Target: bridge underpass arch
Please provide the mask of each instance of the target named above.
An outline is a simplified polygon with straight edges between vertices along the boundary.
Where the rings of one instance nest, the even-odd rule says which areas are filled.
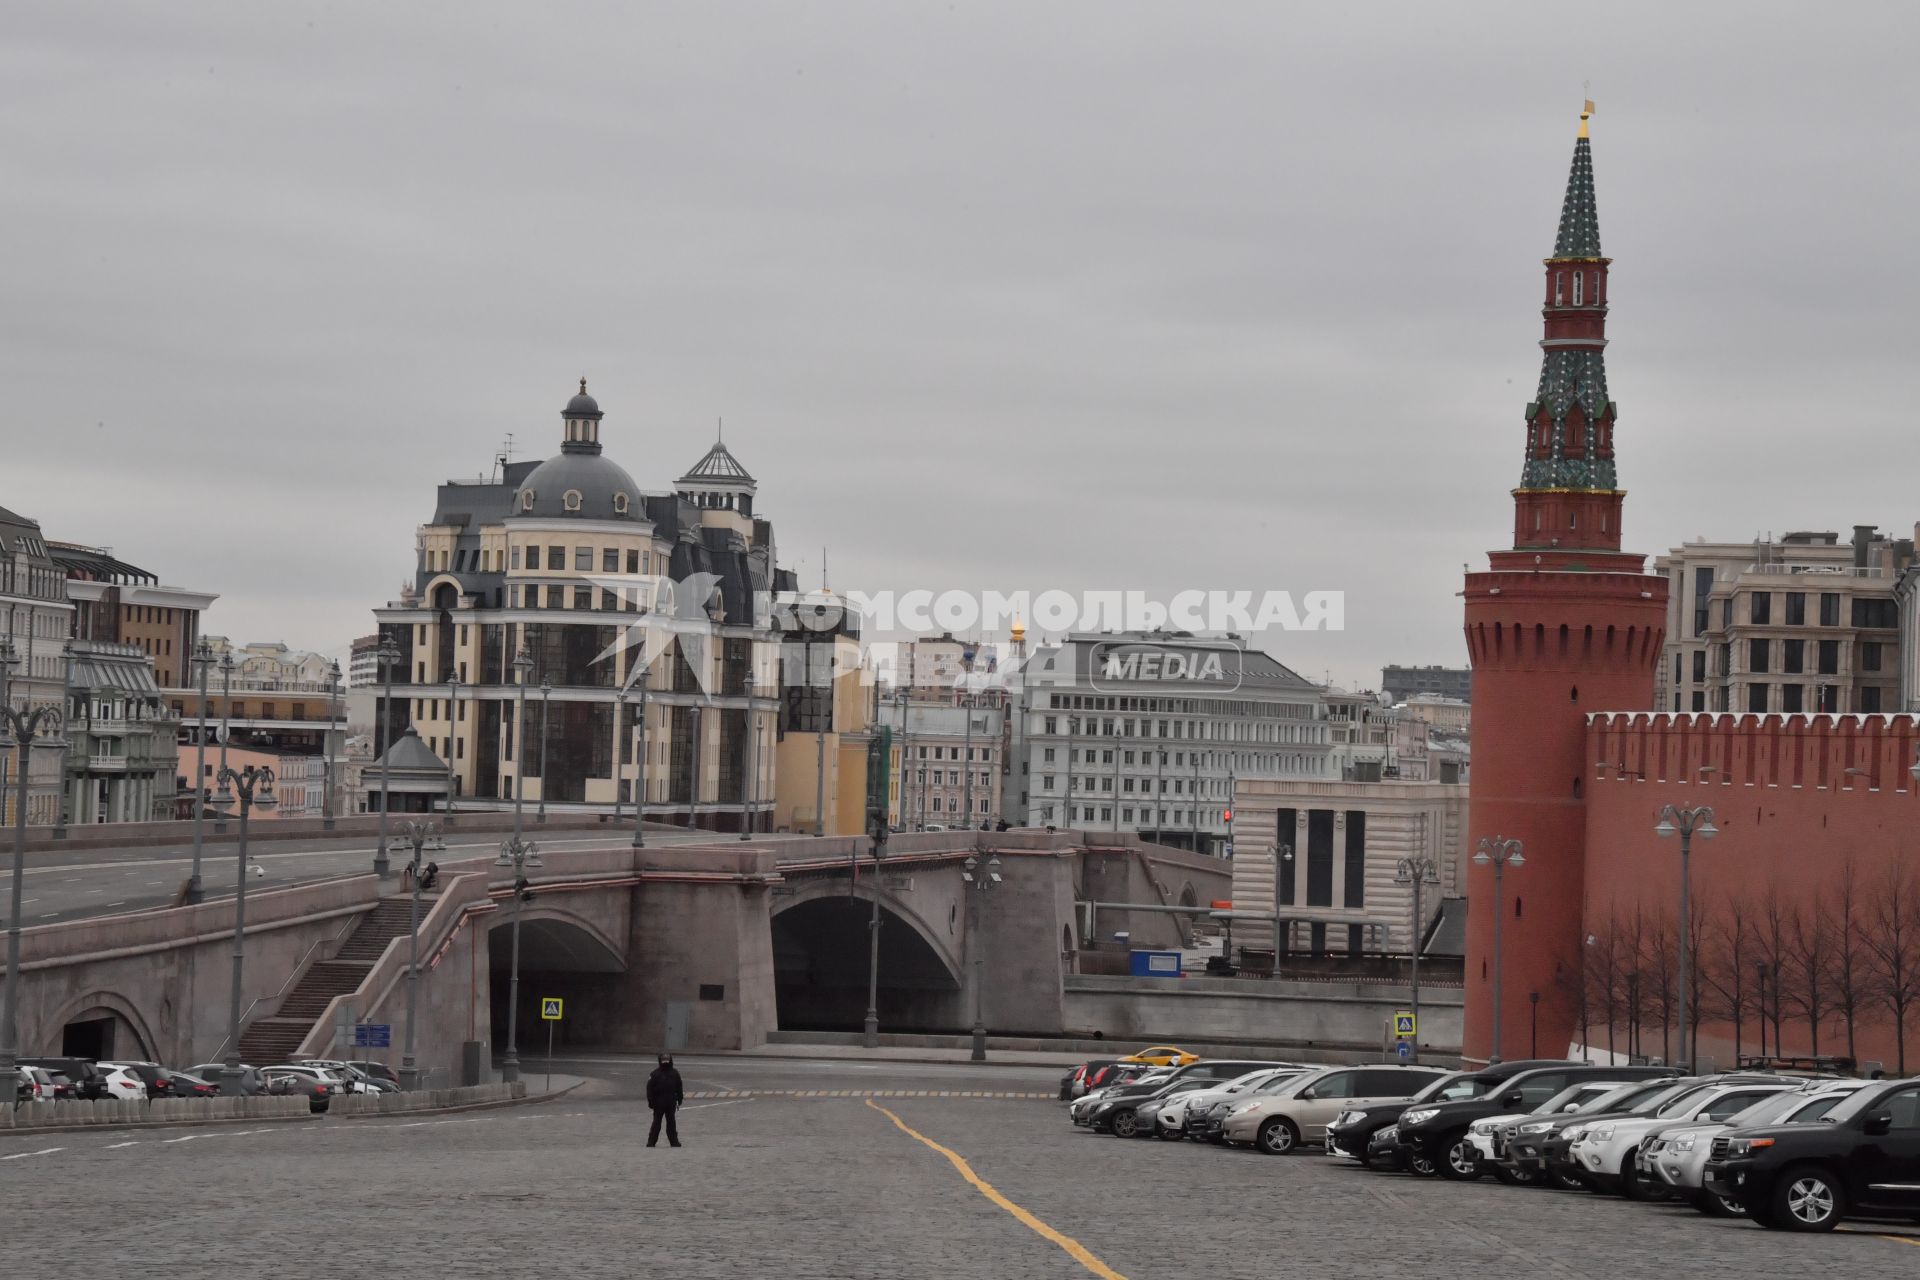
[[[778,1025],[783,1030],[859,1030],[863,1025],[868,1002],[869,942],[874,896],[865,884],[850,890],[840,882],[777,904],[771,921]],[[890,1031],[958,1032],[969,1025],[959,958],[918,918],[882,897],[877,1005],[880,1028]]]
[[[606,1046],[621,1039],[612,1023],[622,1006],[621,991],[629,964],[622,950],[589,922],[554,908],[527,906],[520,917],[519,997],[517,1027],[518,1050],[523,1061],[545,1054],[548,1027],[541,1016],[543,998],[563,1000],[563,1018],[554,1026],[554,1046]],[[503,1056],[507,1047],[508,1008],[512,987],[513,912],[504,904],[489,926],[487,936],[489,1010],[492,1053]]]
[[[145,1019],[131,1002],[112,992],[94,991],[69,1001],[48,1028],[45,1038],[49,1043],[39,1052],[101,1060],[123,1059],[157,1061],[158,1043]]]

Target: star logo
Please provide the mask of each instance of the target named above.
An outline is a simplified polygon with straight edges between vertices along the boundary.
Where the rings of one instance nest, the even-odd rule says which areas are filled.
[[[593,584],[623,599],[639,596],[642,619],[629,625],[593,661],[609,661],[615,654],[639,648],[638,659],[630,662],[625,687],[630,689],[661,654],[677,644],[704,697],[711,701],[712,645],[715,639],[715,625],[711,611],[717,600],[720,576],[700,571],[683,580],[641,575],[591,577]]]

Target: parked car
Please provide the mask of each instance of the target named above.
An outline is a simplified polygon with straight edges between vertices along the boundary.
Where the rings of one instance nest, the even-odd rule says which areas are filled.
[[[1097,1059],[1078,1065],[1061,1080],[1059,1098],[1064,1101],[1068,1101],[1085,1093],[1090,1086],[1088,1081],[1097,1072],[1114,1064],[1117,1059]]]
[[[1638,1201],[1665,1198],[1666,1184],[1648,1174],[1640,1160],[1642,1145],[1666,1128],[1692,1123],[1721,1121],[1760,1100],[1796,1087],[1792,1082],[1777,1079],[1763,1082],[1726,1077],[1671,1100],[1649,1115],[1598,1122],[1587,1126],[1570,1148],[1571,1157],[1585,1179],[1595,1190],[1622,1193]]]
[[[241,1084],[235,1096],[256,1096],[268,1093],[267,1084],[255,1067],[241,1064]],[[229,1091],[225,1082],[226,1066],[222,1063],[208,1063],[189,1067],[189,1074],[219,1085],[223,1093]]]
[[[270,1093],[288,1095],[307,1094],[312,1112],[323,1112],[328,1110],[332,1097],[345,1091],[341,1081],[324,1069],[291,1064],[263,1067],[259,1073],[266,1082]]]
[[[82,1058],[61,1056],[57,1057],[23,1057],[17,1060],[20,1065],[37,1066],[65,1076],[73,1087],[73,1096],[83,1099],[96,1099],[106,1097],[105,1073],[93,1061]]]
[[[108,1066],[102,1077],[102,1086],[105,1091],[105,1097],[115,1100],[146,1100],[149,1095],[147,1083],[130,1069]]]
[[[1582,1129],[1591,1123],[1650,1111],[1688,1088],[1675,1077],[1631,1082],[1615,1086],[1566,1115],[1519,1125],[1506,1144],[1499,1164],[1519,1175],[1513,1180],[1529,1185],[1543,1185],[1562,1190],[1588,1190],[1588,1185],[1571,1163],[1570,1144]]]
[[[377,1080],[352,1063],[340,1060],[322,1059],[302,1059],[296,1065],[315,1067],[325,1070],[340,1078],[345,1091],[353,1093],[397,1092],[398,1086],[383,1080]]]
[[[1349,1102],[1328,1126],[1324,1140],[1328,1156],[1353,1160],[1369,1167],[1398,1167],[1403,1158],[1390,1131],[1381,1141],[1382,1131],[1390,1130],[1401,1114],[1411,1107],[1430,1101],[1446,1101],[1477,1096],[1493,1086],[1493,1082],[1471,1073],[1458,1072],[1438,1077],[1410,1099],[1398,1099],[1368,1104]]]
[[[1236,1101],[1240,1096],[1277,1080],[1287,1079],[1305,1072],[1310,1068],[1297,1064],[1286,1064],[1253,1071],[1219,1084],[1205,1087],[1170,1097],[1159,1106],[1156,1115],[1156,1133],[1162,1138],[1177,1139],[1196,1135],[1188,1119],[1198,1113],[1203,1113],[1215,1103]]]
[[[9,1100],[15,1107],[53,1101],[51,1082],[43,1068],[17,1066],[4,1075],[0,1075],[0,1099]]]
[[[1200,1056],[1173,1046],[1162,1045],[1145,1048],[1133,1054],[1122,1057],[1120,1061],[1128,1063],[1142,1063],[1158,1066],[1184,1066],[1199,1060]]]
[[[1755,1221],[1769,1228],[1812,1232],[1832,1230],[1842,1219],[1862,1212],[1920,1216],[1920,1080],[1909,1079],[1859,1088],[1830,1110],[1821,1122],[1735,1129],[1714,1138],[1703,1181],[1707,1192],[1737,1201]]]
[[[1294,1078],[1278,1089],[1231,1106],[1223,1119],[1222,1136],[1229,1143],[1250,1144],[1269,1154],[1289,1154],[1304,1144],[1322,1142],[1327,1127],[1351,1102],[1364,1106],[1411,1097],[1436,1079],[1450,1074],[1442,1068],[1411,1065],[1367,1065],[1323,1068]]]
[[[1167,1080],[1174,1073],[1172,1068],[1143,1068],[1136,1073],[1130,1072],[1120,1074],[1114,1082],[1090,1091],[1069,1104],[1068,1111],[1070,1120],[1077,1126],[1085,1127],[1094,1108],[1118,1089],[1131,1085],[1149,1085]]]
[[[357,1069],[365,1075],[376,1080],[384,1080],[398,1088],[400,1082],[397,1072],[387,1063],[372,1061],[355,1060],[345,1064]]]
[[[1671,1189],[1672,1194],[1710,1217],[1745,1217],[1746,1209],[1737,1201],[1710,1194],[1704,1188],[1704,1174],[1714,1138],[1732,1129],[1818,1122],[1850,1094],[1871,1084],[1866,1080],[1817,1081],[1764,1099],[1721,1122],[1687,1125],[1672,1129],[1647,1142],[1642,1163]]]
[[[1531,1185],[1535,1179],[1532,1171],[1503,1164],[1509,1142],[1524,1127],[1535,1133],[1543,1133],[1556,1121],[1576,1113],[1584,1106],[1614,1092],[1622,1082],[1604,1079],[1574,1083],[1527,1112],[1486,1118],[1474,1122],[1469,1128],[1469,1137],[1483,1166],[1499,1180],[1509,1185]]]
[[[115,1061],[96,1063],[103,1070],[123,1069],[143,1082],[148,1099],[172,1096],[172,1072],[156,1063],[140,1061]]]
[[[1154,1131],[1152,1113],[1142,1116],[1142,1105],[1156,1106],[1168,1096],[1211,1086],[1254,1070],[1283,1065],[1273,1062],[1238,1060],[1199,1060],[1176,1068],[1162,1081],[1144,1081],[1118,1087],[1101,1100],[1088,1114],[1088,1126],[1098,1131],[1107,1131],[1118,1137],[1151,1136]]]
[[[192,1073],[182,1072],[171,1072],[170,1096],[179,1097],[210,1098],[221,1094],[220,1084]]]
[[[1626,1080],[1676,1075],[1672,1067],[1614,1067],[1558,1061],[1545,1063],[1535,1060],[1497,1064],[1477,1074],[1497,1082],[1498,1087],[1476,1097],[1429,1104],[1406,1111],[1395,1125],[1397,1140],[1405,1149],[1408,1168],[1417,1173],[1428,1167],[1453,1180],[1473,1180],[1483,1175],[1480,1159],[1467,1134],[1474,1120],[1529,1110],[1577,1081],[1595,1079]]]

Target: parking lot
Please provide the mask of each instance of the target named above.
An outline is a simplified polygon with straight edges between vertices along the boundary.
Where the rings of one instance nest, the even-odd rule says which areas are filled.
[[[438,1118],[49,1135],[0,1147],[1,1190],[12,1205],[95,1203],[102,1187],[127,1189],[110,1214],[10,1213],[9,1250],[19,1275],[99,1274],[130,1264],[166,1277],[231,1277],[272,1258],[277,1277],[402,1274],[730,1277],[757,1273],[796,1277],[1159,1277],[1171,1273],[1264,1278],[1301,1268],[1336,1276],[1470,1275],[1623,1278],[1810,1276],[1838,1266],[1889,1275],[1920,1267],[1920,1227],[1849,1223],[1835,1236],[1790,1236],[1679,1209],[1563,1192],[1376,1174],[1313,1154],[1277,1157],[1192,1143],[1122,1140],[1073,1128],[1051,1094],[1059,1072],[1012,1068],[686,1059],[681,1064],[692,1095],[681,1120],[685,1149],[643,1148],[647,1112],[638,1095],[647,1063],[609,1059],[562,1065],[591,1079],[572,1094],[537,1106]],[[966,1162],[976,1184],[931,1142]]]

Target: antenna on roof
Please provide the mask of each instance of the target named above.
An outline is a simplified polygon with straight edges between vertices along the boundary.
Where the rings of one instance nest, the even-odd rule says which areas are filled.
[[[822,590],[823,594],[829,590],[828,582],[827,563],[827,549],[823,545],[822,552],[822,563],[821,568]]]
[[[724,444],[724,422],[723,417],[717,417],[716,444]]]

